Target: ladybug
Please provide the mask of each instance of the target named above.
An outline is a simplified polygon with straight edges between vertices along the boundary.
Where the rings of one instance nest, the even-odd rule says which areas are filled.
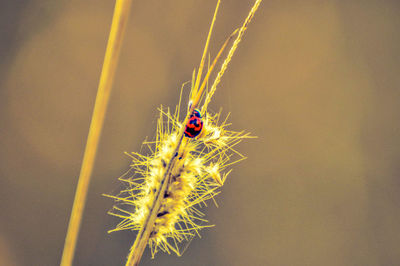
[[[191,115],[186,125],[184,133],[186,137],[190,138],[194,138],[200,134],[203,127],[203,122],[201,119],[201,114],[199,110],[197,109],[195,109]]]

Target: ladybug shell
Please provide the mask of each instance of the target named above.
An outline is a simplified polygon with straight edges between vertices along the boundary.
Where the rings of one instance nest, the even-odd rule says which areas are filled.
[[[185,133],[185,136],[190,138],[194,138],[199,135],[203,127],[203,122],[200,117],[196,115],[196,112],[194,116],[193,114],[186,125],[184,135]]]

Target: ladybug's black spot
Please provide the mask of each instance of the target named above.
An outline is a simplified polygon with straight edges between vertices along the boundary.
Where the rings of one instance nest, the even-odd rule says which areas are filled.
[[[185,129],[185,136],[188,137],[193,138],[199,135],[201,131],[203,126],[203,122],[199,117],[195,117],[193,116],[188,122]]]

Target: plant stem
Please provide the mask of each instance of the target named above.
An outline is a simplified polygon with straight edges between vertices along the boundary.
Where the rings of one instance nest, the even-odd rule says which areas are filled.
[[[101,74],[93,113],[86,145],[82,164],[75,196],[65,241],[63,253],[60,266],[71,266],[73,260],[84,208],[89,185],[102,129],[115,73],[125,30],[129,15],[131,0],[117,0],[115,5],[113,18],[107,46]]]

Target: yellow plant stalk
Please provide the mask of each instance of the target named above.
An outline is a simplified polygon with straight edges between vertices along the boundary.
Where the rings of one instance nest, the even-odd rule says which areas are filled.
[[[149,149],[149,155],[142,155],[135,152],[131,154],[132,160],[131,170],[125,175],[119,179],[129,185],[116,196],[105,195],[116,200],[117,204],[109,213],[122,219],[115,229],[109,231],[130,230],[139,231],[129,254],[126,265],[138,265],[146,246],[149,245],[153,257],[160,250],[168,253],[173,252],[181,256],[178,244],[185,240],[190,241],[202,228],[209,227],[203,213],[199,209],[209,199],[214,199],[223,185],[230,171],[226,172],[226,168],[244,158],[240,153],[234,150],[234,146],[244,139],[250,137],[249,133],[230,131],[228,127],[227,119],[221,122],[220,113],[215,114],[207,113],[207,106],[238,45],[247,27],[262,0],[257,0],[241,28],[233,33],[224,44],[209,68],[202,82],[200,82],[210,38],[220,1],[218,1],[209,32],[198,72],[193,74],[191,91],[187,107],[181,107],[182,93],[177,107],[173,113],[168,109],[160,108],[160,116],[158,120],[156,140],[152,142],[143,142]],[[190,118],[201,103],[201,99],[206,99],[201,109],[203,128],[200,134],[194,138],[185,137],[185,128]],[[205,91],[206,84],[216,63],[231,39],[236,36],[235,40],[209,92]],[[180,112],[185,112],[185,120],[180,121]],[[236,160],[230,160],[236,156]]]
[[[109,98],[120,52],[124,34],[130,10],[131,0],[117,0],[115,5],[113,18],[100,79],[93,113],[88,136],[79,178],[72,210],[62,256],[61,262],[61,266],[68,266],[72,265],[75,250],[87,194],[96,154],[102,128]]]

